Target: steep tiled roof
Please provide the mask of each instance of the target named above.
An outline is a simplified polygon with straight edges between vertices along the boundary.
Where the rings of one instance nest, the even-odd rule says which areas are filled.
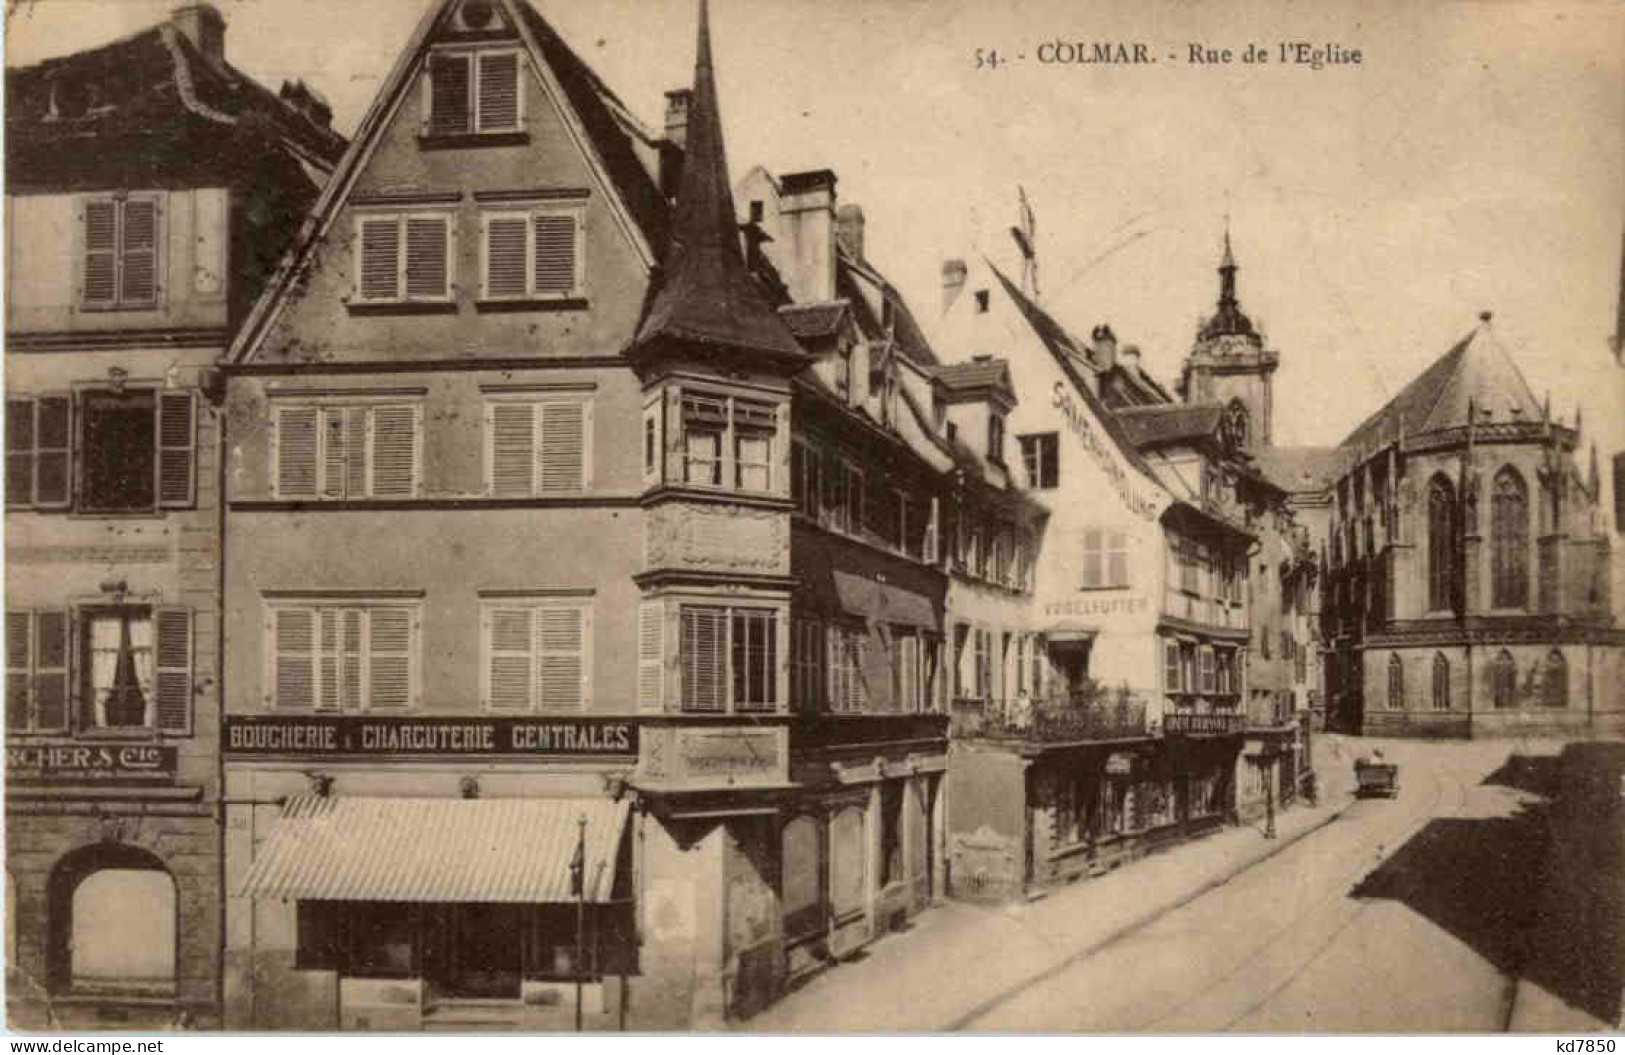
[[[639,347],[661,339],[730,347],[792,359],[805,357],[795,338],[766,300],[744,263],[728,174],[712,59],[706,0],[701,0],[695,75],[681,182],[664,261],[664,274],[638,334]]]
[[[1393,441],[1401,431],[1406,437],[1466,426],[1470,407],[1477,408],[1479,422],[1540,421],[1541,409],[1507,350],[1491,329],[1487,316],[1482,324],[1456,344],[1346,438],[1341,445],[1357,450]]]
[[[622,123],[616,119],[610,108],[625,109],[613,92],[525,0],[519,0],[515,5],[586,129],[610,177],[632,217],[656,252],[665,246],[669,232],[669,206],[637,155]]]
[[[943,364],[933,368],[932,375],[951,390],[961,390],[985,387],[1010,387],[1008,367],[1003,359],[981,359],[968,362]]]
[[[1154,470],[1132,441],[1116,415],[1102,404],[1081,375],[1072,357],[1081,353],[1082,345],[1075,341],[1056,320],[1022,293],[990,260],[986,262],[1008,295],[1071,382],[1074,390],[1128,462],[1161,489],[1162,483]]]
[[[1116,412],[1129,438],[1138,448],[1145,449],[1175,443],[1188,443],[1214,436],[1223,414],[1223,405],[1216,403],[1174,404],[1122,408]]]
[[[836,295],[850,299],[865,334],[878,335],[886,332],[881,319],[877,318],[862,287],[866,282],[872,289],[874,297],[888,306],[891,314],[891,337],[898,352],[917,365],[930,368],[938,363],[938,359],[923,331],[900,293],[868,260],[857,261],[840,249],[837,256]]]
[[[850,307],[844,299],[822,303],[782,306],[777,310],[793,335],[800,339],[816,339],[830,336],[835,333]]]
[[[1264,447],[1255,454],[1257,467],[1263,476],[1288,492],[1299,492],[1321,490],[1331,485],[1348,467],[1351,462],[1350,452],[1341,447]]]
[[[175,185],[265,164],[267,137],[302,165],[318,187],[346,148],[345,139],[226,62],[209,59],[172,25],[164,23],[103,46],[6,71],[6,174],[10,184],[64,187]],[[261,141],[251,145],[243,138],[251,134]]]

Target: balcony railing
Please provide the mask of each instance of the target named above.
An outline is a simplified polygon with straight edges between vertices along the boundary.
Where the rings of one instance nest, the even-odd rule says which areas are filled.
[[[1148,736],[1149,732],[1145,703],[1132,700],[1093,700],[1082,697],[1057,697],[1036,700],[956,699],[953,705],[951,732],[956,737],[1051,743],[1126,739]]]

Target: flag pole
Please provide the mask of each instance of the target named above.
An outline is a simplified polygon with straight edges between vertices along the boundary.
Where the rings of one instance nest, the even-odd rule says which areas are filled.
[[[583,813],[578,820],[578,841],[571,867],[571,876],[573,891],[576,896],[576,928],[574,966],[575,970],[575,1029],[578,1033],[583,1031],[583,986],[584,954],[585,837],[586,817]]]

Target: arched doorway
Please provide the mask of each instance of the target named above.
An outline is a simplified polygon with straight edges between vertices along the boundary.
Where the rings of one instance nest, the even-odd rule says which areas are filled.
[[[174,880],[159,858],[142,849],[117,842],[84,847],[63,857],[52,872],[48,886],[48,980],[53,993],[70,991],[172,993],[176,985],[178,952],[178,899]]]

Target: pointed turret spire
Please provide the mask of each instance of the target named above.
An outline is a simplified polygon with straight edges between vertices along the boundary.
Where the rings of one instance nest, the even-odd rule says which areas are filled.
[[[700,0],[698,36],[693,92],[689,110],[684,161],[662,281],[640,329],[637,344],[640,349],[660,340],[719,346],[775,357],[801,359],[804,354],[748,271],[742,254],[726,159],[711,50],[707,0]]]
[[[1230,335],[1257,337],[1252,321],[1239,309],[1236,278],[1238,267],[1235,261],[1231,240],[1229,217],[1226,213],[1222,255],[1218,270],[1220,277],[1220,293],[1217,313],[1202,326],[1200,334],[1202,338]]]

